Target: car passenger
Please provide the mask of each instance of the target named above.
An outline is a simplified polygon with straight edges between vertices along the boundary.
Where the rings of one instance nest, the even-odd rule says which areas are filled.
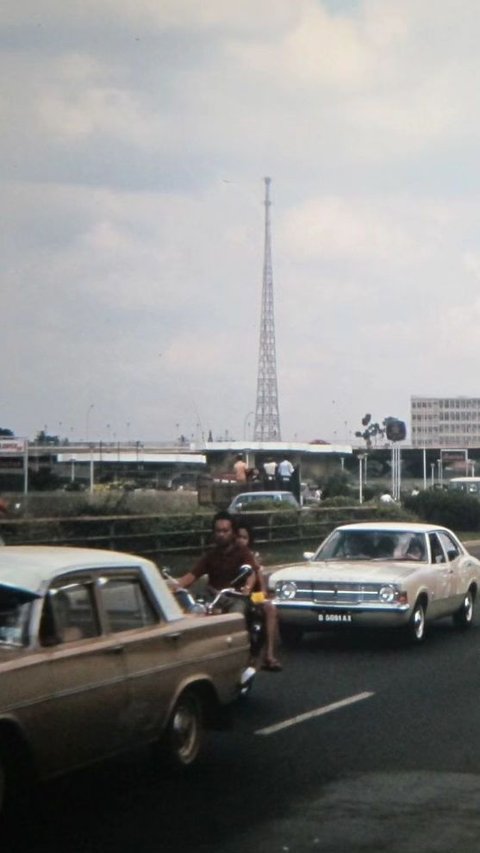
[[[407,550],[405,554],[405,558],[409,560],[416,560],[420,561],[425,559],[425,551],[423,542],[417,537],[413,537],[408,546]]]

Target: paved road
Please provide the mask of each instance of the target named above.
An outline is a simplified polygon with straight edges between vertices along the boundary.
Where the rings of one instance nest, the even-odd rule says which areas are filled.
[[[480,851],[480,624],[478,620],[469,634],[458,634],[448,621],[437,625],[422,648],[407,648],[395,637],[328,635],[307,638],[301,649],[283,654],[285,670],[278,674],[261,673],[251,696],[238,707],[234,732],[212,736],[205,760],[187,780],[170,780],[159,772],[149,752],[143,752],[46,786],[29,821],[12,821],[3,834],[1,853],[153,853],[194,850],[215,853],[242,853],[256,848],[267,853],[284,853],[322,850],[334,853],[386,850],[401,853]],[[269,732],[271,726],[284,723],[285,727]]]

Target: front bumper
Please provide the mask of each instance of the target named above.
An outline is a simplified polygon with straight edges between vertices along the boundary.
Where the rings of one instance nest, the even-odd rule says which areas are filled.
[[[411,615],[411,609],[408,604],[391,605],[379,604],[366,606],[362,605],[325,605],[320,603],[304,601],[298,602],[274,599],[280,623],[295,625],[304,630],[321,630],[337,628],[391,628],[400,627],[407,624]]]

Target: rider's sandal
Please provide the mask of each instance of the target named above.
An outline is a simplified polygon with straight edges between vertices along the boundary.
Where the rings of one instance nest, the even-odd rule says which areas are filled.
[[[262,666],[262,670],[276,672],[282,671],[283,668],[279,661],[275,659],[271,659],[264,662]]]

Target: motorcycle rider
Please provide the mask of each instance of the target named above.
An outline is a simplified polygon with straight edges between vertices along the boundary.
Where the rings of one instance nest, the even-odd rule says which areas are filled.
[[[207,575],[209,592],[212,596],[222,589],[230,587],[234,579],[239,575],[241,566],[247,564],[251,566],[253,571],[246,579],[244,585],[239,591],[243,593],[245,597],[231,597],[225,603],[225,609],[231,612],[237,611],[246,616],[249,603],[249,595],[258,584],[258,575],[260,567],[252,551],[243,544],[237,541],[237,527],[235,518],[225,511],[220,511],[213,518],[212,529],[214,542],[213,547],[206,551],[190,571],[176,580],[178,587],[188,588],[203,576]]]

